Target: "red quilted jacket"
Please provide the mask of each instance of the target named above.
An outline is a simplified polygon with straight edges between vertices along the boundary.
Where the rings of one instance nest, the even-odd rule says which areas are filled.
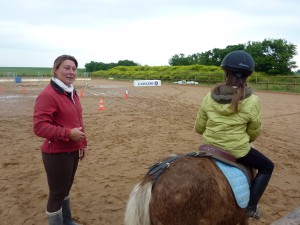
[[[84,132],[84,127],[82,117],[82,109],[79,98],[75,90],[73,98],[74,96],[75,105],[69,95],[53,81],[51,80],[49,85],[47,85],[37,98],[34,110],[34,116],[33,121],[34,125],[33,130],[36,135],[45,139],[41,147],[41,150],[46,153],[58,153],[75,151],[87,147],[87,139],[79,141],[73,141],[69,139],[70,129],[78,127],[83,127],[82,131]]]

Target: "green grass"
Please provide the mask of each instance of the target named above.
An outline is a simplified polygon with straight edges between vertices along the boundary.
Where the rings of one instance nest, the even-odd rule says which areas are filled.
[[[27,77],[46,76],[52,76],[52,68],[40,67],[0,67],[0,77],[15,76]],[[84,69],[78,69],[78,73],[81,74],[86,70]]]
[[[254,83],[250,83],[250,86],[257,90],[267,90],[277,92],[287,92],[296,93],[300,93],[300,85],[298,84],[278,84],[280,83],[274,84],[269,84],[263,83],[265,84]]]

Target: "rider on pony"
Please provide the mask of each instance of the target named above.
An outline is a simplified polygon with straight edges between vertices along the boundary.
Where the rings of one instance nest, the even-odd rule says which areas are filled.
[[[273,162],[260,152],[252,147],[250,143],[254,141],[259,136],[261,129],[261,112],[259,98],[253,94],[252,89],[247,84],[247,78],[251,75],[254,70],[254,61],[251,55],[244,51],[238,50],[225,55],[220,67],[225,71],[225,82],[221,84],[216,85],[204,98],[197,114],[195,125],[196,132],[203,135],[202,139],[205,144],[209,144],[223,149],[231,154],[235,157],[237,162],[253,168],[257,169],[257,174],[251,186],[250,193],[250,199],[246,211],[247,216],[252,218],[259,219],[261,215],[257,207],[258,203],[270,180],[274,167]]]

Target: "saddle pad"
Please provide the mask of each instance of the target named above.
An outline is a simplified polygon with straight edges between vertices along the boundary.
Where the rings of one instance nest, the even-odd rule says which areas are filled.
[[[246,208],[248,204],[250,196],[250,188],[246,177],[244,173],[239,169],[235,167],[217,160],[214,160],[223,173],[227,179],[230,185],[235,197],[237,203],[240,208]]]

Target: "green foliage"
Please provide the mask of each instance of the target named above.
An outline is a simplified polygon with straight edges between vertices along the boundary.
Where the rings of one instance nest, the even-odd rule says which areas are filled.
[[[173,55],[169,62],[170,66],[185,66],[198,64],[202,65],[213,66],[220,66],[221,63],[226,54],[232,51],[237,50],[244,50],[251,54],[254,59],[255,63],[255,72],[262,72],[269,75],[291,75],[293,74],[292,70],[297,68],[296,62],[292,61],[293,57],[297,54],[296,45],[289,43],[283,39],[265,39],[261,42],[249,42],[245,44],[232,45],[228,46],[224,49],[215,48],[206,52],[198,53],[186,56],[182,53],[178,55]]]
[[[87,72],[91,72],[101,70],[108,70],[118,66],[138,66],[139,64],[134,62],[130,60],[119,60],[118,63],[108,63],[108,64],[101,62],[97,62],[91,61],[90,63],[86,63],[85,66]]]
[[[291,70],[297,67],[295,62],[291,59],[297,54],[296,49],[296,45],[290,44],[285,40],[281,39],[266,39],[261,42],[248,42],[245,50],[250,53],[253,57],[255,61],[256,65],[255,71],[263,72],[269,75],[289,75],[293,74]]]
[[[129,66],[131,67],[123,66],[118,66],[113,68],[109,70],[101,70],[91,73],[91,76],[96,77],[100,77],[105,78],[108,76],[115,78],[134,79],[158,79],[167,81],[186,80],[193,80],[200,79],[199,76],[201,75],[206,77],[216,75],[222,76],[223,72],[219,67],[214,66],[193,65],[189,66],[156,66],[152,67],[146,66]],[[212,80],[214,79],[208,78],[204,78],[207,80]]]

